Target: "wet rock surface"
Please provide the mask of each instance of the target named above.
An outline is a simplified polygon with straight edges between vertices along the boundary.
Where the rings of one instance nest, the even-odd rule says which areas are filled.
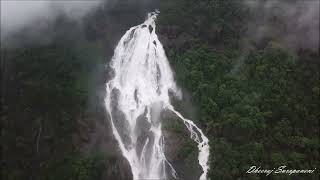
[[[122,155],[117,142],[113,136],[110,122],[109,118],[103,108],[102,106],[99,114],[93,114],[89,115],[90,119],[85,119],[86,122],[81,124],[81,131],[79,131],[79,136],[74,136],[74,142],[73,142],[76,146],[81,147],[80,150],[84,155],[89,155],[93,153],[97,153],[103,155],[104,159],[102,160],[105,165],[105,169],[103,171],[101,179],[104,180],[114,179],[121,180],[132,180],[132,175],[130,166],[128,162]]]
[[[165,154],[168,161],[172,164],[175,169],[177,173],[177,178],[185,180],[194,180],[198,179],[202,173],[201,167],[198,163],[198,153],[197,144],[190,139],[190,134],[189,132],[181,120],[172,113],[170,112],[163,112],[162,115],[162,119],[163,127],[162,127],[165,145]]]

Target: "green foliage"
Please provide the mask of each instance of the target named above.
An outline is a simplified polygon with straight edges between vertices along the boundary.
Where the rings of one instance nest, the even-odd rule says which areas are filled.
[[[265,168],[273,168],[284,164],[293,169],[319,169],[319,120],[320,116],[319,105],[319,54],[307,50],[292,54],[287,49],[270,42],[266,48],[258,50],[253,47],[240,47],[240,39],[244,32],[248,14],[241,1],[229,0],[161,0],[161,13],[158,20],[159,35],[166,38],[163,42],[171,64],[174,69],[178,83],[190,93],[191,101],[197,108],[199,122],[209,136],[211,149],[209,178],[214,179],[261,179],[265,176],[244,174],[251,165],[260,165]],[[67,30],[57,34],[57,39],[48,45],[40,47],[36,46],[1,50],[1,56],[3,71],[3,96],[0,100],[3,104],[2,121],[3,164],[2,177],[9,180],[94,180],[101,179],[101,173],[106,165],[105,158],[98,155],[91,155],[84,157],[78,153],[73,142],[73,137],[78,121],[86,110],[91,89],[91,78],[96,70],[96,66],[101,65],[105,57],[100,45],[96,41],[91,44],[82,39],[76,40],[80,32]],[[104,15],[95,20],[86,30],[95,40],[99,38],[99,33],[104,35],[105,29],[95,30],[97,21],[105,19]],[[185,144],[180,153],[184,156],[196,153],[191,141]],[[164,127],[181,133],[181,124],[174,123]],[[319,171],[311,175],[292,177],[298,179],[317,179]],[[67,26],[72,29],[74,24],[62,21],[56,27]],[[271,177],[275,179],[291,179],[286,175]],[[251,49],[243,54],[242,49]],[[107,39],[114,38],[113,32]],[[108,164],[114,164],[112,159]],[[114,171],[115,177],[119,173]]]
[[[191,94],[191,102],[196,108],[199,122],[206,130],[206,134],[209,135],[211,149],[209,178],[214,179],[258,179],[265,178],[265,175],[254,174],[249,175],[245,173],[251,166],[256,165],[272,169],[284,164],[293,169],[313,169],[319,167],[319,109],[319,63],[315,60],[319,59],[319,54],[308,50],[303,51],[293,54],[287,49],[271,42],[264,48],[259,50],[253,45],[242,47],[236,46],[242,43],[240,37],[248,14],[242,4],[231,0],[202,1],[186,0],[162,1],[158,25],[162,36],[166,37],[164,43],[171,64],[175,72],[177,82]],[[318,172],[311,175],[300,175],[296,177],[308,179],[316,179]],[[287,175],[272,177],[276,179],[288,179]],[[182,43],[178,43],[184,33],[188,34]],[[247,50],[244,54],[243,49]]]
[[[59,168],[66,157],[77,151],[73,139],[78,126],[78,120],[80,120],[88,107],[89,94],[91,90],[89,84],[92,75],[96,68],[96,64],[102,60],[101,52],[98,44],[92,44],[83,42],[78,45],[71,42],[66,42],[58,41],[46,46],[36,46],[13,49],[2,49],[1,54],[3,61],[4,68],[3,87],[3,99],[4,111],[2,112],[3,128],[2,134],[3,142],[3,162],[4,166],[3,175],[4,179],[16,180],[32,178],[33,179],[45,179],[46,176],[52,174],[53,169]],[[82,170],[73,178],[80,179],[88,179],[94,175],[88,174],[87,170]],[[90,169],[92,167],[86,167],[92,162],[84,163],[85,160],[78,162],[81,168]],[[51,176],[57,179],[62,179],[62,175],[70,177],[67,173],[60,173],[55,176]],[[74,163],[68,161],[63,169]],[[56,161],[61,164],[51,164]],[[49,162],[51,168],[46,168]]]
[[[45,175],[44,179],[51,180],[59,179],[64,180],[92,180],[101,179],[102,173],[105,168],[106,168],[105,159],[104,157],[98,154],[94,155],[92,155],[88,157],[84,157],[77,155],[72,155],[62,160],[63,161],[56,162],[53,164],[49,164],[48,168],[50,173]]]
[[[290,167],[308,169],[319,166],[317,150],[311,144],[318,146],[315,140],[319,132],[318,123],[319,113],[316,109],[318,102],[315,98],[319,84],[315,83],[319,77],[319,70],[316,66],[308,65],[308,62],[297,60],[282,48],[270,46],[260,51],[253,51],[246,59],[239,70],[235,71],[234,68],[239,61],[239,54],[230,50],[219,52],[204,46],[196,49],[190,49],[179,57],[170,59],[173,66],[177,73],[176,79],[191,92],[193,102],[197,104],[200,121],[207,128],[207,132],[211,137],[212,156],[210,178],[215,179],[231,179],[245,175],[246,169],[253,165],[262,164],[263,166],[276,167],[284,163]]]
[[[311,153],[314,149],[305,146],[303,142],[307,142],[316,137],[319,131],[318,126],[318,122],[315,117],[319,117],[319,114],[315,108],[317,100],[313,98],[315,92],[311,91],[319,86],[316,82],[320,72],[315,68],[308,66],[306,68],[306,62],[296,62],[293,57],[281,49],[268,46],[265,50],[251,54],[244,63],[241,70],[236,73],[230,74],[233,70],[234,64],[238,63],[235,57],[228,57],[224,52],[218,59],[214,52],[204,48],[190,50],[177,59],[171,60],[177,71],[177,76],[178,82],[186,82],[182,85],[188,88],[193,95],[193,99],[199,106],[200,121],[205,124],[210,134],[215,138],[224,137],[224,141],[238,146],[230,147],[233,149],[232,154],[238,154],[238,156],[229,158],[236,159],[238,163],[244,163],[237,168],[245,167],[251,164],[268,163],[269,156],[266,154],[270,154],[272,164],[276,166],[282,163],[288,163],[294,167],[300,167],[299,163],[303,165],[308,155],[310,164],[315,165],[319,164],[315,161],[317,154]],[[222,153],[218,147],[220,144],[212,144],[214,155]],[[283,154],[279,153],[275,154],[272,152],[278,150],[284,152],[293,152]],[[216,159],[217,163],[225,160],[227,156],[222,156],[224,159]],[[314,77],[309,77],[301,78],[301,76],[306,76],[313,73]],[[244,148],[253,142],[258,146],[249,145],[250,148]],[[310,82],[306,89],[305,78]],[[213,71],[213,67],[220,67],[218,71]],[[178,71],[183,68],[191,70]],[[313,168],[308,165],[303,168]],[[243,169],[237,174],[244,172]],[[256,156],[250,158],[254,153]],[[302,81],[296,79],[300,77]],[[226,152],[223,147],[221,150]],[[215,173],[211,173],[215,177]]]
[[[179,36],[188,35],[189,37],[187,41],[190,41],[192,45],[198,44],[209,43],[214,44],[223,43],[228,46],[232,46],[236,45],[236,40],[240,38],[239,35],[245,29],[242,25],[246,19],[246,10],[240,1],[228,0],[200,0],[202,1],[194,0],[162,0],[160,6],[161,14],[157,23],[161,24],[160,28],[160,32],[167,35],[170,38],[180,39]]]

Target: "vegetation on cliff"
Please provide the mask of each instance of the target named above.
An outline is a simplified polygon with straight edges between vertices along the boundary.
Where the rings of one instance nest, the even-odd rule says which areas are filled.
[[[250,11],[238,1],[230,0],[216,1],[164,0],[162,4],[158,24],[159,30],[158,34],[163,42],[170,62],[175,72],[178,83],[190,93],[192,105],[197,109],[197,119],[206,130],[206,134],[210,136],[211,148],[210,172],[208,176],[212,179],[235,179],[239,178],[252,179],[266,179],[265,174],[246,174],[247,170],[254,165],[267,169],[273,169],[285,164],[290,169],[313,169],[319,167],[319,77],[319,52],[308,49],[293,50],[276,41],[266,41],[262,43],[253,42],[245,38],[246,21],[250,21]],[[316,171],[314,174],[290,175],[305,179],[316,179],[319,175]],[[283,179],[292,178],[287,175],[272,175],[274,179]]]
[[[319,79],[319,50],[301,49],[291,49],[276,39],[264,39],[260,41],[252,41],[247,33],[247,23],[252,20],[253,14],[238,0],[161,0],[159,18],[157,23],[158,32],[176,76],[177,83],[185,89],[196,113],[192,114],[182,103],[179,107],[186,116],[194,116],[210,138],[211,153],[209,178],[214,179],[317,179],[319,175],[319,94],[320,90]],[[96,80],[96,76],[105,76],[105,72],[97,67],[104,67],[106,60],[112,56],[114,44],[128,28],[141,22],[146,11],[120,5],[107,12],[101,7],[94,13],[87,16],[83,28],[76,22],[67,20],[63,17],[57,19],[50,32],[42,32],[44,36],[50,36],[50,43],[29,45],[23,32],[15,34],[21,46],[8,49],[1,47],[2,89],[1,103],[2,141],[2,178],[10,180],[52,180],[56,179],[69,180],[128,179],[118,158],[115,154],[103,156],[100,152],[82,152],[83,146],[79,143],[90,144],[90,131],[93,121],[105,121],[104,112],[97,102],[101,101],[94,88],[104,83],[105,79]],[[245,173],[248,168],[254,165],[272,169],[284,164],[293,169],[317,169],[314,174],[296,175],[275,175],[269,176]],[[185,143],[184,148],[180,150],[181,156],[194,158],[197,152],[191,141]],[[180,124],[172,124],[167,128],[175,133],[182,133]],[[271,23],[276,27],[282,24],[275,17]],[[109,144],[106,148],[109,154],[114,147]],[[96,142],[91,146],[95,146],[100,142]],[[92,108],[91,101],[95,104]]]
[[[51,28],[37,33],[38,39],[29,38],[29,32],[33,32],[33,27],[28,27],[21,32],[16,33],[10,42],[5,42],[1,47],[1,68],[2,72],[1,83],[2,87],[1,101],[2,109],[1,113],[2,131],[2,178],[10,180],[49,180],[53,179],[70,180],[82,180],[116,178],[125,180],[130,179],[130,173],[117,150],[109,129],[103,105],[104,84],[108,75],[105,70],[106,60],[112,56],[115,39],[119,38],[124,31],[132,25],[128,23],[127,16],[124,12],[122,17],[117,16],[120,12],[107,11],[102,8],[88,15],[81,23],[62,15],[53,22],[49,22]],[[106,22],[116,23],[112,21],[116,21],[118,26],[113,27],[105,26]],[[44,42],[41,36],[50,40]]]

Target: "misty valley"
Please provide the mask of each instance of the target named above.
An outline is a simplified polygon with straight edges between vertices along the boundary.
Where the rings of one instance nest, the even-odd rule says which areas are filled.
[[[320,176],[319,130],[320,106],[319,15],[320,2],[316,0],[303,1],[295,0],[97,0],[55,1],[51,0],[1,1],[1,105],[2,179],[9,180],[223,180],[288,180],[294,179],[317,180]]]

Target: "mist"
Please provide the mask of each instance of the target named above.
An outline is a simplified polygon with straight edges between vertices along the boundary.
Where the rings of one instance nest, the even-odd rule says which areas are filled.
[[[80,0],[65,1],[41,0],[1,0],[1,41],[7,38],[13,33],[20,31],[24,28],[33,24],[35,29],[39,28],[39,26],[44,26],[53,20],[58,16],[63,14],[69,18],[75,20],[80,20],[82,17],[93,9],[102,4],[103,0],[86,1]]]
[[[295,49],[308,49],[319,50],[319,0],[268,0],[270,1],[262,0],[245,0],[244,3],[252,13],[251,17],[252,21],[249,22],[247,32],[248,37],[259,45],[262,45],[270,40],[278,42],[288,47]]]

